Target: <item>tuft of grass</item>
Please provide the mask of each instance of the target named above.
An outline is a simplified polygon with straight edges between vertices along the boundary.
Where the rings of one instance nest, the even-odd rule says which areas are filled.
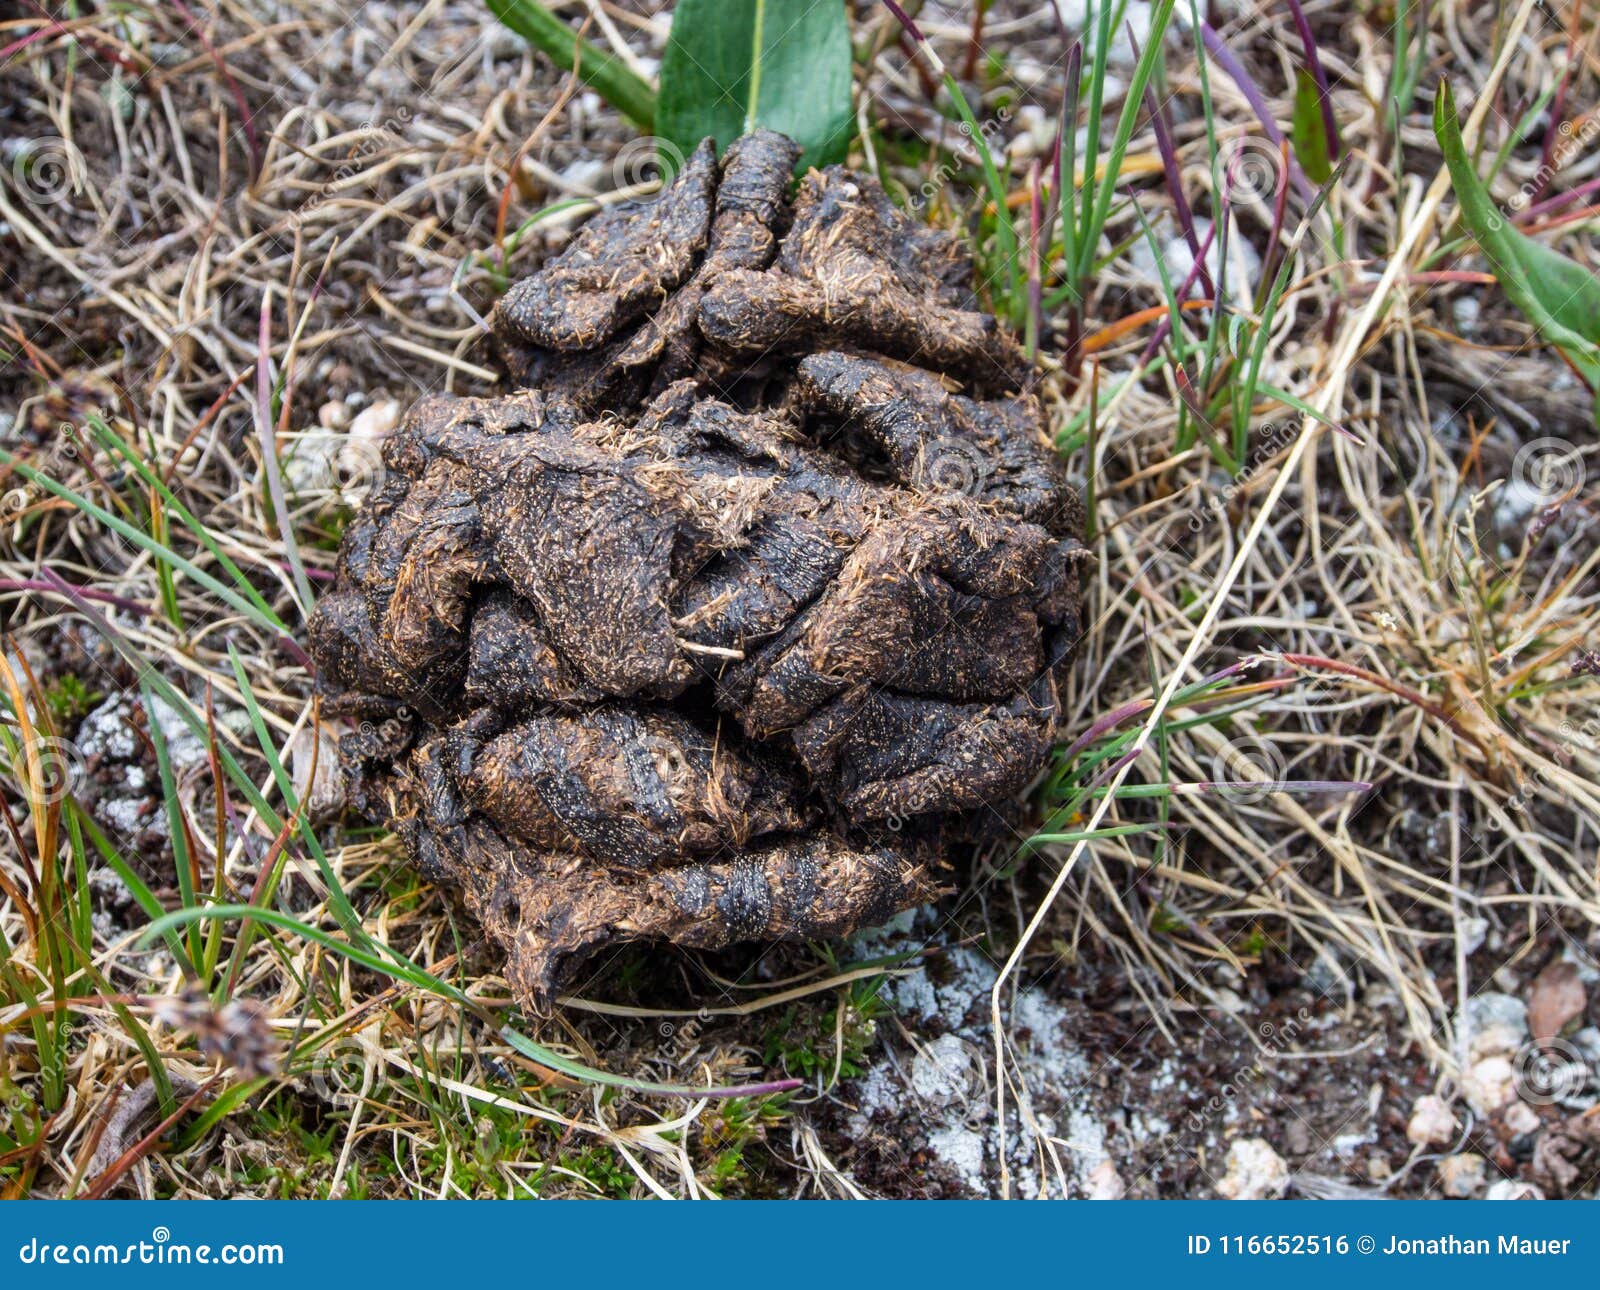
[[[775,1017],[765,1033],[764,1056],[766,1062],[816,1086],[820,1093],[834,1087],[840,1080],[854,1078],[866,1070],[869,1051],[877,1039],[878,1023],[892,1012],[880,992],[884,977],[875,976],[853,982],[842,988],[833,1007],[819,1017],[812,1008],[789,1007]],[[767,1106],[783,1105],[769,1100]]]

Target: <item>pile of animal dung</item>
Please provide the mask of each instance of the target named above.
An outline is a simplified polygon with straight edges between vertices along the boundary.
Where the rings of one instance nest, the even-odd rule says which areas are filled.
[[[918,226],[869,178],[835,167],[792,181],[797,148],[779,134],[740,138],[720,161],[707,140],[655,199],[594,217],[553,261],[505,295],[493,318],[494,345],[513,392],[497,398],[424,397],[384,445],[385,476],[343,537],[336,584],[311,621],[312,652],[332,708],[353,723],[340,754],[358,809],[402,835],[427,877],[453,886],[507,957],[507,978],[527,1005],[545,1009],[581,961],[618,942],[649,938],[695,947],[844,934],[938,895],[955,854],[993,832],[1043,765],[1056,734],[1058,678],[1080,630],[1081,508],[1046,435],[1023,354],[991,315],[971,309],[970,266],[955,235]]]

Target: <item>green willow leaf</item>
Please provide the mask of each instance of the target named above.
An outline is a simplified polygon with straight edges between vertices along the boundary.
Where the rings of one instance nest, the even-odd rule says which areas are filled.
[[[1447,83],[1442,82],[1435,100],[1434,129],[1445,159],[1464,222],[1492,266],[1503,290],[1543,339],[1561,351],[1596,392],[1600,394],[1600,280],[1585,267],[1518,231],[1496,206],[1475,171],[1463,143],[1452,93]]]
[[[792,137],[803,149],[798,171],[844,160],[853,126],[851,45],[844,0],[679,0],[662,64],[656,116],[664,163],[669,167],[710,135],[721,150],[739,136],[761,126]]]

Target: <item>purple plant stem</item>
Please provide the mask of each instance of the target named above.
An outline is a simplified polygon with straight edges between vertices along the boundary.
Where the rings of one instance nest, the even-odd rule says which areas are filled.
[[[312,566],[305,566],[304,571],[305,575],[310,579],[317,581],[330,583],[336,580],[336,575],[333,571]],[[283,561],[274,561],[274,565],[285,572],[293,572],[292,566]]]
[[[1285,137],[1273,118],[1265,98],[1240,62],[1227,47],[1218,33],[1207,23],[1201,22],[1202,38],[1206,48],[1218,65],[1234,82],[1251,106],[1267,138],[1282,150],[1287,146]],[[1301,170],[1291,151],[1288,155],[1291,175],[1296,187],[1307,201],[1315,199],[1316,191]]]
[[[1129,702],[1096,720],[1086,732],[1064,751],[1063,758],[1068,760],[1102,735],[1138,713],[1147,710],[1155,702],[1150,699],[1137,699]],[[1239,674],[1256,665],[1250,660],[1241,660],[1203,678],[1200,684],[1211,685]]]
[[[699,1098],[718,1099],[741,1097],[762,1097],[791,1091],[804,1086],[804,1081],[791,1078],[761,1083],[717,1088],[695,1089],[692,1094],[673,1093],[677,1096],[691,1096]]]
[[[1063,173],[1063,155],[1067,131],[1075,130],[1078,90],[1081,78],[1082,41],[1074,40],[1068,50],[1063,87],[1063,95],[1051,157],[1050,198],[1043,222],[1047,235],[1054,228],[1063,209],[1066,187],[1073,184],[1075,175]],[[1060,24],[1059,13],[1052,7]]]
[[[1089,786],[1090,790],[1105,787],[1123,769],[1142,755],[1145,745],[1137,744],[1104,767]]]
[[[1282,241],[1286,210],[1288,186],[1280,173],[1274,190],[1273,219],[1267,245],[1268,253],[1263,263],[1256,303],[1258,309],[1262,307],[1270,291],[1284,251]]]
[[[918,44],[926,44],[926,38],[905,10],[894,0],[883,0],[885,5],[900,24],[910,38]]]
[[[1037,358],[1038,347],[1043,342],[1044,318],[1041,262],[1045,252],[1040,239],[1046,236],[1040,192],[1039,164],[1035,161],[1030,171],[1029,189],[1030,232],[1027,289],[1028,308],[1033,342],[1029,356],[1031,361]]]
[[[293,662],[300,666],[312,677],[317,676],[317,671],[311,659],[294,639],[286,635],[280,635],[275,638],[275,643],[282,652]]]
[[[171,0],[172,7],[178,11],[212,59],[240,114],[251,164],[250,173],[252,184],[259,175],[262,162],[262,150],[253,115],[238,83],[221,54],[203,31],[199,20],[182,0]]]
[[[1151,118],[1158,150],[1162,162],[1166,185],[1173,202],[1176,215],[1190,249],[1206,294],[1214,299],[1217,292],[1203,263],[1203,257],[1192,211],[1182,187],[1181,171],[1167,118],[1165,104],[1157,98],[1153,80],[1145,90],[1146,108]],[[1135,60],[1140,57],[1139,46],[1130,21],[1127,25],[1127,35]],[[1187,284],[1179,297],[1181,302],[1188,289]]]
[[[131,599],[98,589],[71,584],[58,579],[59,583],[41,580],[0,580],[0,592],[32,592],[62,595],[61,587],[66,587],[75,596],[99,601],[140,617],[148,617],[151,611],[149,607]]]
[[[259,865],[264,857],[259,841],[247,832],[229,793],[223,792],[223,798],[225,816],[234,833],[241,841],[244,848],[252,863]]]
[[[1517,222],[1522,223],[1529,222],[1535,215],[1547,215],[1568,206],[1583,197],[1600,190],[1600,178],[1596,178],[1539,202],[1532,203],[1519,213]]]
[[[1308,794],[1316,793],[1339,794],[1370,791],[1374,785],[1366,781],[1274,780],[1246,781],[1200,781],[1190,785],[1172,785],[1174,792],[1193,791],[1203,795],[1212,792],[1228,793],[1243,790],[1252,792],[1265,791]]]
[[[1125,704],[1098,719],[1064,751],[1063,758],[1068,761],[1097,739],[1131,717],[1149,709],[1155,701],[1148,699],[1138,699]]]
[[[1308,19],[1299,0],[1286,0],[1302,43],[1308,68],[1319,92],[1319,105],[1329,149],[1330,162],[1337,161],[1342,151],[1339,133],[1333,110],[1329,84]]]
[[[1213,224],[1200,247],[1199,254],[1195,256],[1195,262],[1186,276],[1178,293],[1180,302],[1186,297],[1193,284],[1217,233],[1217,225]],[[1149,362],[1171,331],[1172,321],[1170,317],[1162,317],[1150,341],[1140,356],[1138,366],[1142,366]],[[1213,310],[1220,305],[1213,294]],[[1219,254],[1219,264],[1225,262]]]

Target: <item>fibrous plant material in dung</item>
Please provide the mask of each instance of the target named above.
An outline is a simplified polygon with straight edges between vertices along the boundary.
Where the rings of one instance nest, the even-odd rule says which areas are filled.
[[[516,392],[498,398],[424,397],[385,445],[386,476],[343,537],[336,588],[319,604],[310,633],[323,689],[355,727],[340,749],[359,809],[399,831],[427,876],[453,886],[507,956],[507,976],[525,1003],[544,1008],[583,960],[615,942],[652,938],[695,947],[844,934],[936,896],[954,853],[989,833],[1044,763],[1056,732],[1060,671],[1080,631],[1081,517],[1015,345],[992,316],[972,308],[968,264],[955,235],[918,226],[872,180],[837,167],[809,173],[790,197],[796,148],[782,136],[758,132],[735,142],[720,163],[708,140],[654,200],[595,217],[554,260],[506,294],[492,319],[496,350]]]

